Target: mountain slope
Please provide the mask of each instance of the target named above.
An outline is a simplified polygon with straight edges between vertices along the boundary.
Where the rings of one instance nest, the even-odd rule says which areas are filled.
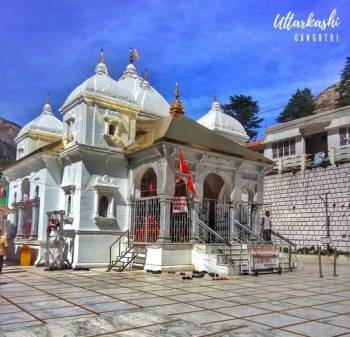
[[[15,159],[16,153],[16,146],[13,140],[16,136],[20,130],[20,126],[10,121],[0,117],[0,167],[4,166],[7,163]]]

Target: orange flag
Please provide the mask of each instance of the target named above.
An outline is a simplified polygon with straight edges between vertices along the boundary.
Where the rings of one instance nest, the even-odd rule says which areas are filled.
[[[195,195],[195,190],[192,178],[192,177],[191,173],[188,177],[187,184],[187,188],[193,192]]]
[[[184,158],[184,156],[181,150],[179,152],[179,172],[185,174],[191,174],[191,172]]]

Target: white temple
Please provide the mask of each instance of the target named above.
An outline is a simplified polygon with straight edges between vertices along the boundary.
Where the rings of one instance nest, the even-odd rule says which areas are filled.
[[[208,244],[210,235],[231,242],[240,242],[241,228],[237,228],[236,220],[256,234],[251,205],[262,203],[262,189],[264,170],[270,167],[272,162],[261,155],[247,149],[243,145],[248,137],[243,127],[238,121],[224,113],[215,98],[210,111],[196,122],[186,117],[177,90],[175,100],[170,106],[164,98],[149,82],[146,74],[143,78],[138,74],[131,51],[129,63],[118,81],[109,75],[102,51],[100,60],[95,69],[95,74],[78,86],[70,93],[60,109],[62,121],[54,116],[48,99],[40,115],[22,128],[15,140],[17,147],[17,160],[3,172],[10,181],[10,192],[9,203],[16,212],[8,218],[7,235],[12,243],[12,258],[17,257],[23,244],[29,245],[35,253],[32,263],[42,262],[47,236],[48,212],[64,210],[62,223],[66,245],[66,254],[74,267],[89,266],[107,266],[110,262],[110,245],[119,238],[130,252],[139,244],[147,249],[146,268],[188,268],[198,262],[198,256],[194,259],[193,254],[200,244]],[[181,149],[191,170],[196,192],[194,196],[186,188],[187,177],[180,174],[178,157]],[[111,249],[115,260],[119,253]],[[126,241],[127,234],[131,242]]]

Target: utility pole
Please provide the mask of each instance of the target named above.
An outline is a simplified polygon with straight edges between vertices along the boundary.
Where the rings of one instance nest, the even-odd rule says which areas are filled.
[[[330,219],[328,211],[328,197],[329,191],[325,193],[325,198],[321,198],[323,197],[320,195],[319,196],[320,198],[323,202],[325,207],[326,215],[326,221],[325,226],[326,224],[326,229],[327,247],[327,251],[329,251],[330,245]]]

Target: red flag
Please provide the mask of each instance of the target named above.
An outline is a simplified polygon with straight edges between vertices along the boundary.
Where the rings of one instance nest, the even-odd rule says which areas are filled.
[[[179,152],[179,172],[185,174],[191,174],[191,172],[184,158],[184,156],[181,150]]]
[[[192,178],[192,175],[189,175],[188,177],[187,184],[187,188],[190,190],[194,193],[195,193],[195,190]]]

